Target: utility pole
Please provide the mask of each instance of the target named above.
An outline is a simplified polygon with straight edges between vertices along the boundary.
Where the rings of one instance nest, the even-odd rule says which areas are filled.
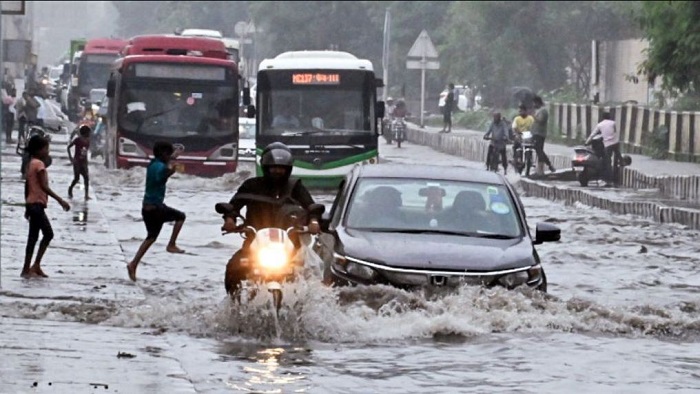
[[[0,17],[0,68],[2,68],[2,72],[3,84],[5,78],[4,55],[4,44],[2,20],[4,15],[25,15],[25,1],[4,1],[0,1],[0,10],[1,8]],[[2,286],[2,249],[1,234],[0,237],[0,289]],[[2,188],[0,182],[0,214],[2,210]],[[0,112],[0,125],[4,125],[2,110]],[[0,155],[0,174],[2,169],[2,155]],[[0,230],[2,229],[1,214],[0,215]]]

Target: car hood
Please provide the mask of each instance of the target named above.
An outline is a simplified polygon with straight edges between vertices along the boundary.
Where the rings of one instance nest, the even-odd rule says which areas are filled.
[[[398,268],[437,270],[474,271],[487,271],[511,269],[534,265],[535,261],[532,242],[528,237],[504,240],[489,239],[454,235],[385,233],[350,230],[345,230],[338,233],[342,246],[338,252],[349,257]]]

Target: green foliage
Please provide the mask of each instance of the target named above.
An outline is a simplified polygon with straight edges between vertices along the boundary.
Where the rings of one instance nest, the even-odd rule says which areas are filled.
[[[492,119],[491,111],[483,110],[479,110],[475,111],[460,112],[453,115],[453,125],[457,127],[461,127],[472,130],[481,130],[485,131]]]
[[[654,159],[663,160],[668,158],[669,142],[669,131],[667,125],[660,125],[651,132],[642,133],[643,154],[649,156]]]
[[[671,91],[677,89],[681,93],[696,90],[700,81],[700,26],[698,22],[700,15],[700,3],[692,1],[666,1],[662,2],[644,2],[641,15],[638,19],[649,42],[646,61],[640,66],[640,72],[646,75],[653,82],[657,77],[661,77],[664,90]]]

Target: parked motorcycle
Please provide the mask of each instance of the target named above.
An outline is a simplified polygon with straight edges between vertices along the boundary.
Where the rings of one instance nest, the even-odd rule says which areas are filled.
[[[239,262],[241,267],[247,267],[247,275],[238,292],[231,295],[237,297],[240,303],[242,293],[247,293],[249,299],[254,297],[259,287],[264,286],[271,293],[273,309],[278,313],[282,306],[283,296],[281,283],[286,282],[292,282],[299,275],[304,263],[300,253],[302,246],[300,235],[309,233],[308,227],[300,224],[304,221],[306,212],[299,208],[299,210],[289,212],[286,216],[285,224],[290,224],[289,228],[273,227],[258,229],[246,225],[244,219],[239,216],[244,221],[232,232],[241,234],[248,244],[247,257],[242,257]],[[225,279],[227,286],[227,291],[231,288],[228,284],[229,278],[233,277],[238,267],[232,257],[227,265]],[[233,207],[227,203],[218,203],[215,207],[216,212],[225,215],[233,212]],[[324,212],[325,206],[315,203],[310,210],[320,214]]]
[[[404,117],[395,117],[392,122],[391,131],[392,129],[393,138],[396,142],[398,148],[401,148],[401,143],[405,140],[406,126]]]
[[[603,180],[604,176],[604,146],[602,137],[598,136],[593,138],[588,145],[577,146],[573,148],[575,152],[572,158],[572,162],[573,170],[577,173],[577,178],[581,186],[586,187],[590,181],[596,181]],[[628,155],[622,155],[621,167],[629,166],[633,159]]]
[[[519,135],[520,145],[515,151],[513,164],[519,174],[522,175],[523,169],[525,170],[525,176],[529,177],[531,168],[533,167],[535,153],[533,136],[531,131],[524,131]]]

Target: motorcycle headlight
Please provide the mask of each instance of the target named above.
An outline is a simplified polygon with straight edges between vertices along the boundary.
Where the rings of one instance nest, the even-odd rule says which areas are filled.
[[[278,270],[284,267],[287,263],[288,258],[287,254],[282,245],[270,245],[259,250],[257,254],[257,259],[260,267],[264,269],[273,271]]]

